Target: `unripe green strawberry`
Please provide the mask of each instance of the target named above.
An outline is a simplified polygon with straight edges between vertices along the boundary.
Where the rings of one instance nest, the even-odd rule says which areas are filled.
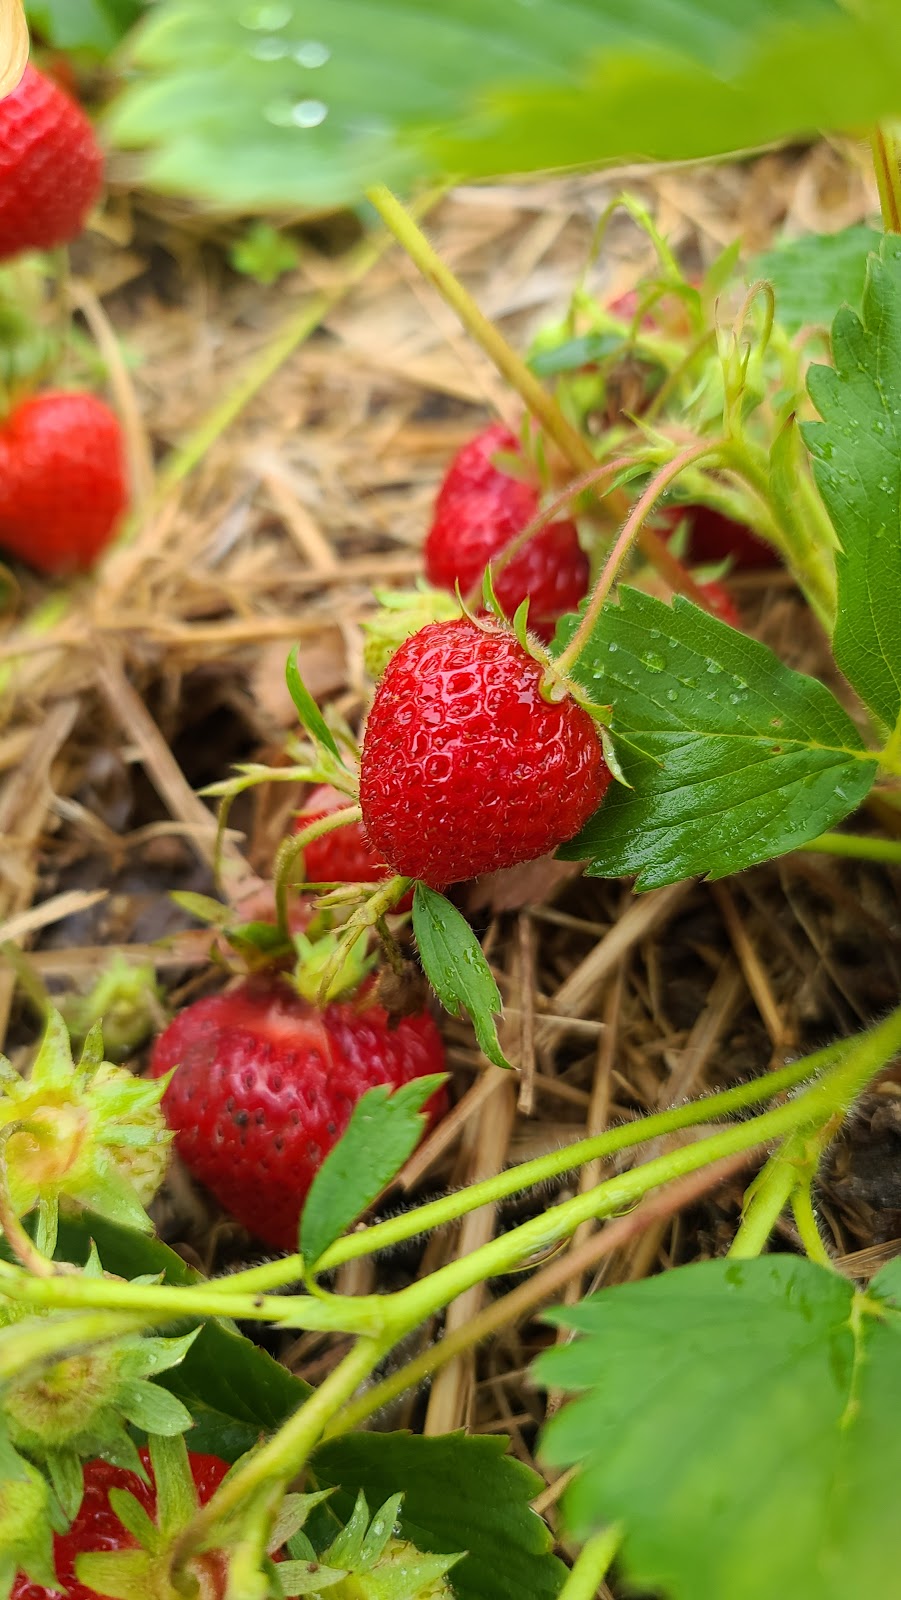
[[[53,1362],[24,1370],[9,1380],[3,1393],[4,1419],[12,1445],[46,1468],[65,1513],[70,1519],[77,1512],[82,1492],[82,1460],[102,1454],[108,1459],[133,1470],[138,1464],[136,1449],[126,1428],[127,1423],[167,1437],[179,1434],[192,1425],[191,1413],[171,1393],[147,1380],[179,1364],[196,1336],[196,1330],[177,1338],[147,1337],[137,1334],[77,1349]],[[43,1333],[49,1314],[27,1315],[8,1305],[1,1316],[4,1326],[14,1325],[26,1349],[30,1329]],[[99,1261],[94,1250],[84,1270],[86,1278],[103,1276]]]
[[[99,1026],[89,1032],[79,1063],[74,1066],[68,1032],[60,1014],[52,1012],[30,1075],[23,1079],[0,1057],[0,1130],[9,1128],[4,1145],[10,1202],[18,1216],[24,1216],[41,1200],[46,1211],[55,1211],[61,1201],[89,1208],[122,1223],[150,1231],[151,1225],[144,1208],[155,1195],[165,1171],[171,1138],[159,1107],[165,1083],[140,1079],[104,1060]]]
[[[155,968],[151,963],[133,964],[116,951],[87,993],[66,995],[60,1002],[60,1008],[73,1040],[83,1041],[97,1022],[102,1025],[105,1054],[116,1063],[127,1059],[161,1024],[165,1016],[162,1003],[162,992],[157,982]]]

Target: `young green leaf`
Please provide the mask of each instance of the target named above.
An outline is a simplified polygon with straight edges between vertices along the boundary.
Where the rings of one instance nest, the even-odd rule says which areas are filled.
[[[319,1486],[338,1486],[326,1509],[330,1516],[345,1524],[352,1511],[357,1493],[362,1489],[370,1506],[378,1506],[390,1496],[403,1493],[399,1516],[400,1536],[426,1552],[449,1555],[461,1550],[468,1552],[453,1569],[450,1581],[456,1600],[556,1600],[567,1571],[551,1552],[552,1541],[545,1525],[528,1504],[541,1489],[542,1479],[506,1453],[507,1440],[490,1437],[469,1437],[462,1433],[430,1438],[401,1433],[387,1434],[352,1434],[320,1446],[311,1462],[311,1479]]]
[[[418,1144],[427,1120],[421,1108],[446,1079],[443,1074],[418,1078],[392,1091],[383,1084],[367,1090],[354,1107],[347,1130],[322,1163],[311,1186],[300,1220],[300,1250],[308,1267],[313,1265],[330,1245],[371,1204],[400,1169]]]
[[[887,0],[858,0],[852,9],[828,0],[704,0],[551,0],[514,6],[501,0],[328,0],[297,0],[283,6],[237,0],[158,0],[135,40],[134,61],[148,76],[132,80],[113,113],[113,136],[122,144],[151,147],[150,179],[163,187],[204,195],[235,206],[304,205],[353,201],[373,182],[403,183],[438,172],[491,175],[641,156],[653,159],[695,158],[755,145],[817,128],[866,125],[901,110],[901,14]]]
[[[286,682],[290,695],[302,724],[315,742],[323,746],[338,760],[342,759],[335,739],[315,701],[304,684],[298,667],[298,647],[294,646],[289,655],[286,664]]]
[[[782,241],[747,262],[744,270],[748,282],[764,279],[772,282],[776,298],[776,321],[793,334],[806,326],[830,327],[837,311],[845,304],[858,311],[862,301],[868,254],[879,246],[882,235],[864,224],[855,224],[833,233],[805,235],[800,238]]]
[[[838,602],[833,642],[837,663],[870,710],[890,729],[901,712],[901,631],[897,626],[901,597],[901,245],[901,237],[886,234],[877,255],[870,256],[861,319],[850,310],[838,311],[832,333],[834,368],[812,366],[808,378],[810,395],[824,421],[805,425],[804,437],[813,458],[816,480],[842,547],[837,556]]]
[[[108,55],[137,20],[143,8],[142,0],[26,0],[25,9],[31,27],[49,44],[59,50],[82,52],[95,57]]]
[[[589,859],[588,875],[605,876],[638,873],[637,888],[648,889],[701,873],[716,879],[792,849],[834,825],[861,803],[873,783],[877,762],[864,747],[853,723],[824,685],[783,665],[768,648],[722,623],[679,596],[671,606],[623,586],[618,604],[607,607],[573,672],[593,697],[613,703],[611,727],[630,789],[612,785],[600,809],[573,842],[559,852],[564,859]],[[577,621],[566,617],[558,629],[555,650],[571,636]]]
[[[459,1015],[461,1007],[470,1015],[481,1051],[494,1065],[510,1067],[500,1048],[494,1017],[502,1008],[500,993],[474,932],[460,912],[442,895],[417,882],[414,893],[413,928],[423,968],[441,1003],[451,1015]]]
[[[880,1299],[880,1277],[864,1298],[847,1279],[802,1259],[777,1255],[749,1261],[711,1260],[632,1285],[606,1289],[576,1307],[553,1311],[551,1320],[581,1335],[538,1358],[540,1381],[579,1394],[546,1427],[541,1450],[554,1469],[579,1469],[563,1503],[567,1524],[579,1539],[615,1520],[625,1525],[622,1564],[630,1586],[683,1600],[758,1600],[761,1595],[791,1596],[793,1600],[846,1600],[849,1595],[897,1595],[901,1538],[895,1503],[901,1444],[896,1422],[901,1396],[901,1318]]]

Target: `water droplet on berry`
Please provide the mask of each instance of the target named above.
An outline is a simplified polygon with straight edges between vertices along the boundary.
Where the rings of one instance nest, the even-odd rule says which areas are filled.
[[[318,40],[306,40],[296,47],[293,53],[294,60],[301,66],[310,69],[314,69],[324,66],[330,58],[331,54],[330,48]]]

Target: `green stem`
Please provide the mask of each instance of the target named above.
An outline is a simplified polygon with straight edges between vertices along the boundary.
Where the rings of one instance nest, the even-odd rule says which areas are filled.
[[[296,834],[284,841],[278,853],[274,874],[276,917],[280,932],[290,939],[287,908],[287,894],[293,869],[298,859],[309,844],[322,837],[345,826],[361,820],[362,812],[358,803],[336,810],[314,820]]]
[[[594,1600],[601,1585],[615,1557],[622,1538],[622,1529],[616,1524],[588,1540],[579,1554],[559,1595],[559,1600]]]
[[[901,765],[901,712],[897,720],[881,755],[881,762],[887,769],[896,773]]]
[[[804,1250],[810,1260],[824,1267],[835,1270],[834,1264],[821,1235],[813,1205],[812,1192],[813,1173],[808,1172],[796,1185],[791,1197],[792,1212]]]
[[[412,216],[386,186],[376,184],[366,194],[388,229],[426,279],[433,284],[456,313],[464,327],[487,354],[501,374],[524,401],[525,405],[577,471],[587,472],[595,468],[596,462],[588,444],[566,419],[555,402],[519,355],[514,352],[432,246]]]
[[[847,1041],[842,1041],[784,1068],[731,1089],[629,1123],[526,1162],[483,1181],[397,1216],[355,1231],[331,1244],[317,1264],[317,1272],[329,1271],[349,1261],[397,1246],[421,1233],[449,1225],[482,1206],[498,1204],[525,1190],[551,1181],[588,1162],[608,1158],[624,1150],[694,1126],[702,1126],[772,1098],[815,1076],[847,1053]],[[293,1255],[210,1283],[211,1292],[260,1292],[303,1279],[304,1264],[300,1255]]]
[[[811,853],[821,853],[837,857],[877,861],[901,866],[901,841],[850,834],[826,833],[796,848]]]
[[[723,440],[698,442],[682,451],[656,474],[629,514],[612,548],[592,595],[590,602],[577,630],[566,649],[555,659],[546,677],[549,682],[560,684],[571,670],[592,634],[626,557],[639,534],[645,517],[666,489],[686,467],[708,455],[716,455],[722,448]]]
[[[870,142],[882,213],[884,231],[888,233],[901,233],[901,179],[896,141],[891,133],[877,125],[871,132]]]
[[[192,1554],[210,1540],[218,1524],[271,1482],[290,1482],[300,1472],[327,1425],[370,1374],[393,1342],[362,1337],[309,1398],[267,1442],[247,1458],[198,1512],[177,1543],[173,1555],[173,1572],[183,1571]]]
[[[95,1279],[77,1275],[38,1279],[21,1271],[16,1277],[5,1272],[0,1278],[0,1297],[21,1305],[59,1309],[82,1309],[86,1307],[144,1315],[148,1321],[163,1322],[176,1318],[220,1316],[277,1323],[308,1330],[376,1335],[382,1330],[385,1300],[377,1295],[339,1298],[324,1296],[267,1296],[247,1292],[231,1293],[226,1279],[219,1284],[199,1285],[148,1285],[114,1279]]]
[[[834,561],[830,550],[827,556],[817,540],[811,536],[805,521],[793,511],[774,504],[770,482],[770,463],[765,451],[742,434],[733,436],[724,448],[723,463],[757,495],[772,517],[778,546],[825,631],[831,636],[835,616],[836,598]],[[807,507],[807,497],[801,496]]]
[[[763,1252],[796,1186],[798,1174],[798,1144],[793,1140],[788,1138],[759,1174],[746,1196],[741,1222],[728,1252],[729,1256],[739,1259],[754,1259]]]
[[[16,1377],[34,1365],[52,1362],[83,1348],[90,1348],[121,1336],[141,1331],[147,1326],[147,1317],[131,1314],[117,1315],[95,1310],[88,1310],[72,1316],[46,1320],[41,1326],[13,1324],[0,1333],[0,1381],[5,1382]]]

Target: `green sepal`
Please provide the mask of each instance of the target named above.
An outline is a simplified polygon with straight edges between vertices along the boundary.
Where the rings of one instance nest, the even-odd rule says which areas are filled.
[[[47,1453],[45,1463],[54,1492],[67,1522],[71,1522],[77,1514],[83,1497],[84,1483],[82,1463],[80,1456],[74,1449],[60,1449]]]

